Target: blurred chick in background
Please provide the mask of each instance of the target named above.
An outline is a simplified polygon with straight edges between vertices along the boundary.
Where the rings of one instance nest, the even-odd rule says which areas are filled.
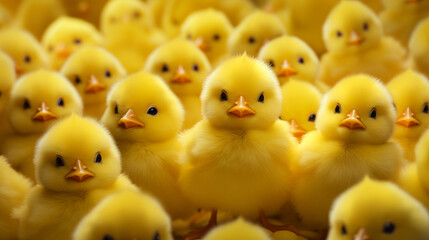
[[[426,75],[426,77],[429,77],[429,18],[421,21],[419,25],[415,28],[410,38],[409,45],[408,44],[409,49],[409,53],[412,67],[418,71]]]
[[[13,19],[11,13],[4,7],[0,4],[0,29],[6,28],[11,26],[13,23]]]
[[[74,1],[66,0],[57,0],[61,2],[66,11],[69,16],[82,19],[89,22],[94,26],[98,26],[102,9],[109,0],[72,0]]]
[[[224,224],[215,228],[206,235],[202,240],[233,240],[241,239],[264,240],[268,240],[272,239],[268,233],[263,228],[245,220],[243,218],[239,218],[229,223]]]
[[[0,50],[0,144],[6,139],[6,135],[10,134],[12,130],[9,123],[7,116],[7,107],[10,96],[10,92],[15,81],[16,77],[14,63],[12,59],[4,52]]]
[[[69,57],[61,69],[61,74],[67,78],[75,87],[78,91],[83,101],[84,107],[84,115],[86,115],[99,119],[102,115],[106,106],[106,99],[107,93],[113,84],[126,75],[126,72],[119,61],[111,53],[100,47],[94,46],[84,46]]]
[[[387,85],[387,87],[393,98],[397,113],[396,126],[393,138],[402,145],[406,159],[413,163],[415,159],[415,146],[420,137],[429,125],[429,81],[425,76],[412,70],[408,70],[405,72],[400,74],[391,80]]]
[[[319,80],[331,86],[344,77],[351,74],[364,73],[371,74],[386,83],[396,75],[405,70],[406,51],[397,41],[390,37],[383,36],[381,23],[375,14],[366,6],[358,1],[348,0],[344,0],[337,5],[330,13],[323,26],[323,36],[328,52],[322,56]]]
[[[9,12],[13,15],[15,15],[20,5],[23,0],[9,1],[11,0],[0,0],[0,4],[4,6],[8,11]]]

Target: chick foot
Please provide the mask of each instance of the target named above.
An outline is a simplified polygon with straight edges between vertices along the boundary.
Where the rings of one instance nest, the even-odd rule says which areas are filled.
[[[201,229],[189,233],[182,239],[185,240],[193,240],[200,239],[205,235],[214,227],[217,225],[217,210],[213,210],[211,213],[211,217],[209,222],[208,225]]]
[[[274,233],[274,232],[281,231],[289,231],[294,233],[299,236],[299,230],[296,228],[292,226],[281,225],[277,225],[270,223],[265,215],[265,213],[261,210],[259,214],[259,219],[261,226],[262,226],[267,229]]]

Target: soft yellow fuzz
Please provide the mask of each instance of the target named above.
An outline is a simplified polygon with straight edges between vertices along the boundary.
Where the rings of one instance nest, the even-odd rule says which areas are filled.
[[[429,23],[429,19],[421,21],[415,28],[410,38],[408,46],[411,60],[412,60],[412,64],[415,69],[429,77]]]
[[[258,240],[270,240],[271,238],[267,232],[262,228],[252,223],[245,221],[242,217],[232,222],[221,225],[215,228],[208,233],[202,240],[235,240],[239,239]]]
[[[14,63],[11,57],[8,56],[5,52],[0,50],[0,80],[1,78],[0,85],[0,113],[2,113],[1,118],[0,116],[0,121],[7,118],[6,117],[5,110],[10,96],[10,92],[15,80],[16,76],[14,69]],[[2,126],[0,126],[0,129],[2,129]]]
[[[60,0],[56,0],[61,2],[67,13],[67,15],[85,20],[96,26],[100,23],[100,18],[101,12],[103,8],[110,0],[82,0],[78,1]]]

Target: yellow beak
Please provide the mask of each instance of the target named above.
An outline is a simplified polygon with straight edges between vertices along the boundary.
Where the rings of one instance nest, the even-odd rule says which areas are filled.
[[[350,34],[350,36],[347,43],[350,45],[360,45],[364,40],[364,38],[357,33],[357,32],[353,30]]]
[[[191,80],[186,73],[186,72],[182,65],[179,65],[179,66],[175,74],[171,80],[170,82],[173,83],[181,84],[185,84],[191,82]]]
[[[252,109],[250,107],[243,96],[239,96],[239,97],[235,102],[233,106],[228,110],[228,113],[232,114],[238,117],[238,118],[242,118],[248,116],[254,115],[256,112]]]
[[[96,93],[101,91],[107,88],[106,87],[106,86],[99,81],[94,75],[91,75],[90,79],[87,86],[86,85],[85,92],[88,93]]]
[[[43,122],[48,121],[52,119],[56,119],[57,117],[57,115],[50,111],[50,109],[45,102],[42,102],[40,106],[38,108],[36,113],[32,118],[33,121],[39,121]]]
[[[354,240],[371,240],[365,228],[360,228],[362,229],[359,229],[358,233],[354,236]]]
[[[346,127],[350,129],[350,130],[361,129],[363,130],[366,129],[365,125],[361,122],[360,117],[358,114],[357,110],[353,109],[350,113],[348,113],[346,118],[344,120],[343,119],[339,125],[340,126]]]
[[[286,60],[284,60],[282,64],[280,69],[277,74],[278,77],[289,77],[294,75],[297,74],[297,71],[291,67],[288,61]]]
[[[65,177],[68,180],[73,180],[78,182],[82,182],[90,178],[95,177],[95,174],[90,171],[85,164],[81,160],[77,159],[73,167],[70,171]]]
[[[131,107],[124,116],[119,120],[118,125],[123,128],[125,129],[140,128],[144,127],[144,123],[139,120],[134,111]]]
[[[420,122],[414,117],[414,113],[412,111],[410,107],[407,107],[401,115],[396,121],[396,124],[401,125],[407,128],[420,125]]]

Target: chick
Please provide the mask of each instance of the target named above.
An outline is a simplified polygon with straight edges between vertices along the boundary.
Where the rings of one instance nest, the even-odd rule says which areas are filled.
[[[0,4],[0,29],[6,28],[11,26],[13,23],[13,19],[11,14],[4,6]]]
[[[397,113],[396,126],[394,135],[394,139],[400,143],[404,151],[406,159],[412,162],[415,160],[414,153],[415,146],[422,133],[429,127],[429,81],[425,76],[412,70],[409,70],[400,74],[394,78],[388,83],[387,87],[393,98]]]
[[[167,84],[170,88],[179,98],[184,107],[185,111],[184,129],[187,129],[191,127],[202,118],[201,113],[200,95],[204,78],[208,75],[211,70],[210,64],[203,52],[190,42],[182,39],[174,39],[160,46],[149,56],[144,68],[150,72],[159,75]]]
[[[0,4],[6,8],[10,13],[14,15],[17,11],[22,1],[22,0],[11,1],[9,0],[0,0]]]
[[[427,20],[422,20],[420,24],[415,28],[410,38],[409,45],[409,53],[413,68],[429,77],[429,43],[429,19],[425,19]]]
[[[323,82],[331,86],[344,77],[351,74],[364,73],[370,74],[378,78],[384,82],[388,81],[396,75],[405,70],[406,51],[397,41],[390,37],[384,37],[382,31],[381,23],[375,14],[365,5],[357,1],[346,0],[339,3],[330,13],[323,26],[323,36],[328,52],[322,56],[319,79]]]
[[[120,154],[112,138],[106,129],[94,120],[73,115],[50,128],[40,139],[37,143],[34,161],[38,183],[27,195],[22,206],[16,213],[20,220],[19,239],[71,239],[74,230],[81,219],[104,198],[113,193],[126,190],[139,191],[121,172]]]
[[[15,171],[8,163],[5,157],[0,155],[0,189],[1,187],[0,196],[0,225],[1,239],[18,239],[18,223],[17,219],[12,219],[12,213],[13,209],[21,205],[25,197],[25,195],[31,187],[31,184],[29,180],[20,174]]]
[[[390,94],[378,80],[367,75],[360,74],[345,78],[333,87],[323,98],[316,119],[316,130],[304,136],[298,149],[300,156],[296,173],[297,179],[293,194],[293,201],[304,224],[313,229],[324,230],[328,228],[328,213],[333,200],[342,192],[357,182],[366,175],[379,179],[391,180],[398,176],[399,170],[403,163],[401,146],[397,143],[389,140],[393,133],[396,115]],[[317,198],[317,204],[313,203]]]
[[[106,105],[106,99],[107,93],[111,86],[118,80],[126,75],[126,72],[119,61],[111,53],[100,47],[94,46],[84,46],[69,57],[61,69],[61,74],[67,78],[77,89],[84,103],[84,114],[99,119],[103,113]]]
[[[261,47],[268,42],[273,39],[281,36],[286,34],[286,31],[284,27],[281,22],[275,15],[261,11],[256,11],[247,17],[235,28],[230,37],[228,41],[228,47],[230,55],[236,55],[241,54],[245,52],[250,56],[256,57]]]
[[[66,11],[67,15],[87,21],[96,26],[98,26],[100,19],[101,12],[103,8],[110,0],[78,0],[74,1],[66,0],[59,0],[64,7]]]
[[[241,239],[264,240],[268,240],[273,239],[269,235],[264,229],[259,226],[253,224],[244,220],[242,217],[232,222],[217,227],[208,233],[202,240],[234,240]]]
[[[128,191],[113,194],[102,201],[81,220],[73,234],[73,239],[78,240],[109,239],[154,239],[173,240],[171,233],[171,222],[169,217],[157,200],[150,196],[136,192]]]
[[[14,62],[16,75],[18,77],[25,73],[47,67],[48,61],[46,54],[43,49],[35,38],[30,34],[26,31],[14,28],[9,28],[0,31],[0,49],[7,53],[8,55],[12,57]]]
[[[330,228],[328,240],[345,240],[381,239],[379,240],[390,239],[395,240],[404,239],[427,240],[429,235],[429,215],[421,204],[405,192],[390,182],[376,181],[366,177],[364,180],[347,190],[336,199],[332,207],[330,214]]]
[[[66,79],[59,74],[48,70],[39,70],[25,75],[16,82],[12,89],[8,109],[8,119],[13,129],[13,133],[5,139],[4,144],[0,150],[7,157],[13,168],[22,173],[29,178],[34,181],[34,166],[32,162],[34,150],[34,146],[37,140],[56,119],[60,119],[73,113],[82,114],[82,102],[77,91],[74,88]]]
[[[43,48],[45,49],[49,56],[50,65],[51,69],[59,71],[66,60],[70,55],[82,46],[87,44],[102,45],[102,37],[94,26],[89,23],[77,18],[65,17],[65,16],[57,19],[49,25],[43,35],[41,40]]]
[[[15,72],[14,63],[12,59],[4,52],[0,50],[0,143],[5,139],[5,135],[9,134],[11,132],[11,128],[7,118],[7,114],[6,110],[10,96],[10,92],[14,83],[16,76]]]
[[[226,57],[228,53],[227,44],[228,39],[233,29],[233,27],[224,13],[211,8],[210,9],[202,10],[189,15],[185,22],[182,24],[181,33],[182,38],[186,38],[194,42],[196,46],[203,51],[209,60],[212,66],[218,65],[218,63]]]

